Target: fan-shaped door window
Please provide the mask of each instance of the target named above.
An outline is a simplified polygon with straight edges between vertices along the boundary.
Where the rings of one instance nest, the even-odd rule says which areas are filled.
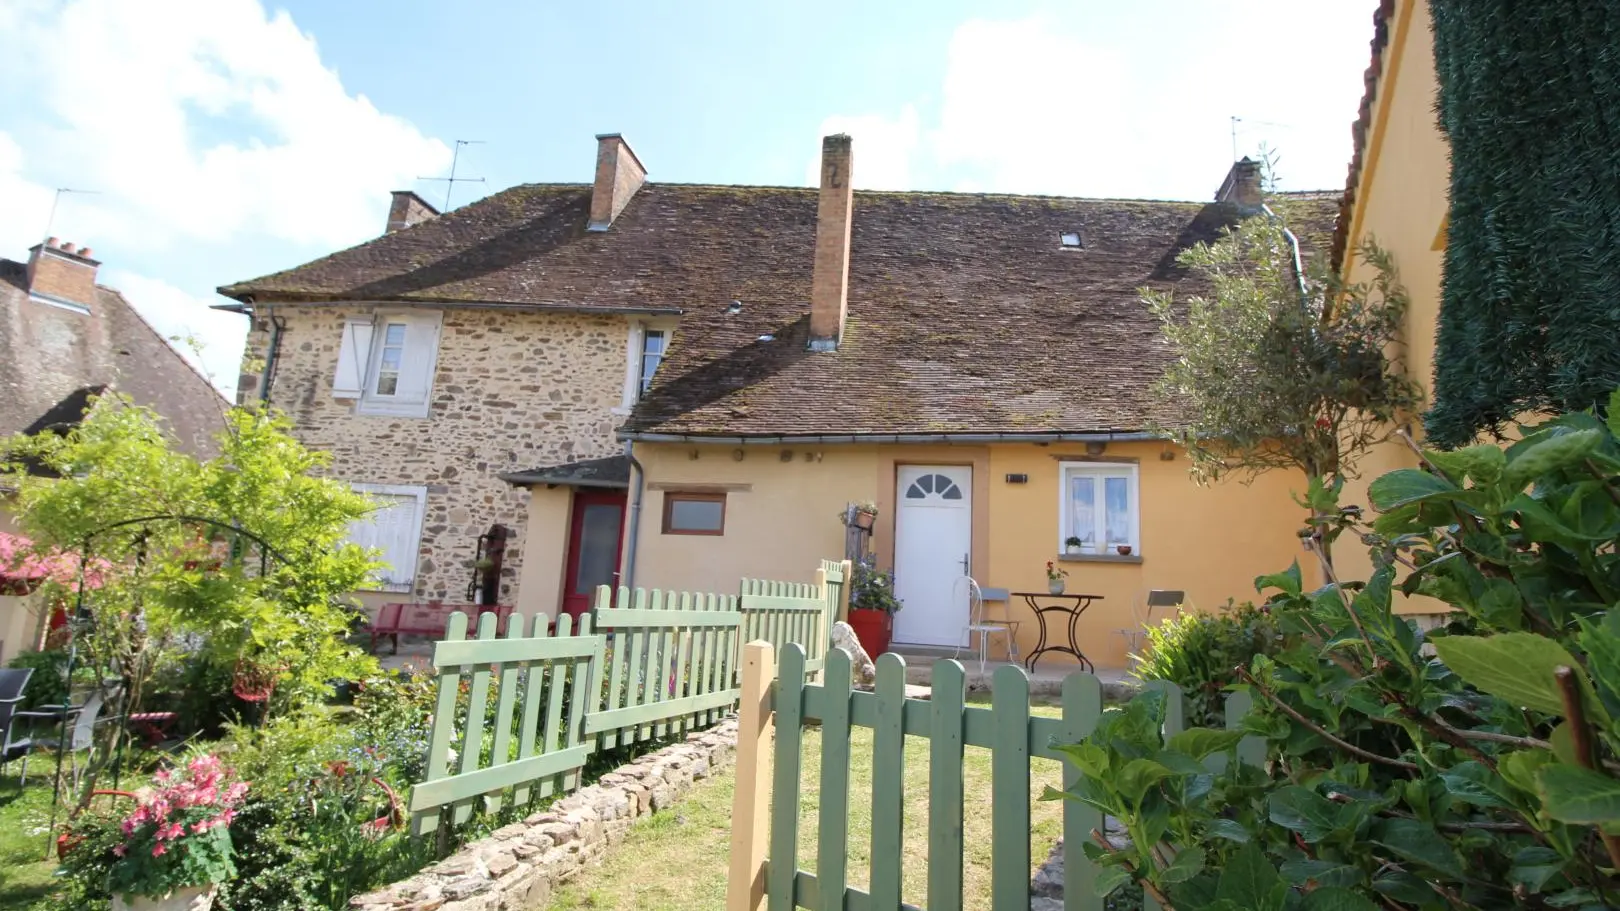
[[[929,499],[960,500],[964,497],[959,486],[944,474],[924,474],[913,482],[906,490],[905,498],[909,500],[924,500]]]

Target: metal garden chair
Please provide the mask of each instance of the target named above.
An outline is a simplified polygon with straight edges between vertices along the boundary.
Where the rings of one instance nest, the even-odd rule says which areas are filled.
[[[1016,663],[1019,656],[1015,637],[1020,621],[1008,619],[990,619],[985,616],[985,601],[982,587],[971,577],[965,576],[953,586],[953,591],[965,583],[968,590],[970,623],[967,628],[968,646],[972,647],[974,635],[978,638],[977,646],[980,674],[984,674],[986,670],[988,648],[991,638],[998,634],[1005,637],[1006,651],[1011,661]],[[961,651],[959,646],[957,654]]]
[[[1130,655],[1140,654],[1142,639],[1146,631],[1154,622],[1154,608],[1161,608],[1178,614],[1186,602],[1186,594],[1184,590],[1149,590],[1145,598],[1140,602],[1133,602],[1133,614],[1137,624],[1132,628],[1115,630],[1126,638]]]
[[[14,731],[16,720],[25,713],[18,712],[27,685],[34,669],[0,669],[0,769],[19,756],[26,760],[26,756],[33,742],[26,737],[16,737]]]

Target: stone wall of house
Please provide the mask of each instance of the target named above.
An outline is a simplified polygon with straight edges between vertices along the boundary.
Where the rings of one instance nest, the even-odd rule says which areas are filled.
[[[463,601],[472,575],[478,537],[497,521],[511,529],[502,575],[502,603],[513,603],[524,554],[527,492],[498,479],[501,473],[617,454],[621,447],[613,438],[625,377],[628,321],[620,316],[449,309],[444,312],[429,418],[358,415],[353,400],[332,398],[332,387],[345,318],[367,315],[374,308],[349,305],[261,306],[249,336],[239,395],[245,400],[257,395],[269,344],[270,316],[284,320],[279,356],[272,371],[270,402],[288,413],[303,444],[332,453],[329,475],[348,482],[426,486],[428,492],[414,597]]]
[[[621,841],[635,820],[670,806],[688,792],[694,783],[730,765],[734,759],[737,721],[732,718],[707,731],[693,733],[684,740],[637,759],[601,777],[600,781],[556,802],[549,809],[502,828],[405,881],[350,899],[349,907],[355,911],[497,911],[546,908],[554,891]],[[715,875],[724,875],[724,858],[716,858]]]

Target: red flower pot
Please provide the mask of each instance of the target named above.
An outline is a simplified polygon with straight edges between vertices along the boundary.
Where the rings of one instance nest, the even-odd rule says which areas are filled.
[[[892,615],[883,610],[852,608],[849,612],[849,624],[868,655],[874,659],[888,650],[892,631]]]

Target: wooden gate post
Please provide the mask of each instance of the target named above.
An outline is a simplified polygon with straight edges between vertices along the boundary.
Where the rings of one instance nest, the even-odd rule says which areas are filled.
[[[771,695],[777,672],[775,651],[767,641],[752,641],[744,645],[740,700],[740,709],[726,911],[758,911],[764,907],[771,782],[768,765],[774,739],[775,718]]]

